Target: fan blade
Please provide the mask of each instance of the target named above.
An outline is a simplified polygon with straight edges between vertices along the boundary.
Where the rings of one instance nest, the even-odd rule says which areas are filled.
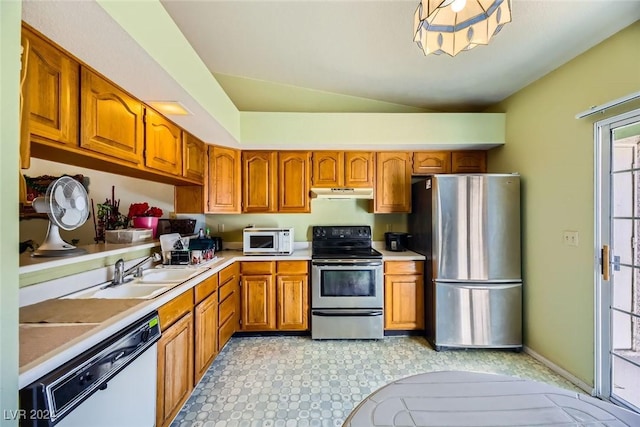
[[[74,226],[78,224],[82,217],[80,211],[76,209],[67,209],[61,219],[61,222],[69,226]]]
[[[54,193],[54,198],[56,202],[59,206],[63,208],[67,208],[71,207],[71,206],[64,193],[64,189],[60,186],[56,186]]]

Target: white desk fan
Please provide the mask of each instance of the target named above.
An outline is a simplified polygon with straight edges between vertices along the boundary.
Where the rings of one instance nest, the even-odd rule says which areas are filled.
[[[84,224],[88,217],[89,211],[88,195],[82,184],[71,177],[64,176],[50,183],[45,196],[34,199],[32,204],[35,211],[41,213],[47,213],[49,217],[49,223],[45,240],[33,254],[33,256],[48,257],[59,257],[77,255],[85,253],[85,249],[78,248],[64,241],[60,236],[59,228],[66,230],[73,230]]]

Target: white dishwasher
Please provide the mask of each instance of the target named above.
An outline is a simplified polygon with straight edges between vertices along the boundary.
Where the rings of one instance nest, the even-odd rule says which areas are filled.
[[[20,390],[21,426],[38,427],[153,427],[155,423],[155,413],[157,366],[157,342],[161,335],[158,314],[154,312],[59,368]]]

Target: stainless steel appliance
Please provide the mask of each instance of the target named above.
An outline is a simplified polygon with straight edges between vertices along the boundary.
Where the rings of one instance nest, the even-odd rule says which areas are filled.
[[[152,427],[155,423],[156,380],[157,374],[157,342],[161,335],[158,314],[154,312],[138,321],[119,333],[62,366],[51,373],[20,390],[20,426],[43,427],[83,427],[89,425],[97,427],[129,426]]]
[[[383,285],[382,254],[371,247],[371,228],[367,226],[314,226],[312,232],[311,329],[312,339],[380,339],[384,337]]]
[[[248,227],[243,230],[243,253],[246,255],[289,255],[293,253],[294,247],[294,228],[266,228]]]
[[[459,347],[522,348],[522,290],[520,249],[520,176],[507,174],[455,175],[435,175],[412,185],[412,212],[409,216],[409,230],[413,237],[409,243],[410,249],[426,256],[425,273],[425,334],[436,350],[446,347]]]

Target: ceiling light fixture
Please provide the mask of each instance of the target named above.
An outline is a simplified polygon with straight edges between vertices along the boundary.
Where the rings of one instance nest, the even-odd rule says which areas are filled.
[[[186,108],[183,104],[177,101],[147,101],[146,103],[155,109],[159,112],[166,115],[193,115],[193,113]]]
[[[437,55],[444,53],[453,56],[464,50],[469,50],[480,44],[486,45],[494,35],[500,31],[504,24],[511,22],[511,9],[510,0],[421,0],[415,13],[414,26],[415,31],[414,40],[426,55],[433,53]]]

